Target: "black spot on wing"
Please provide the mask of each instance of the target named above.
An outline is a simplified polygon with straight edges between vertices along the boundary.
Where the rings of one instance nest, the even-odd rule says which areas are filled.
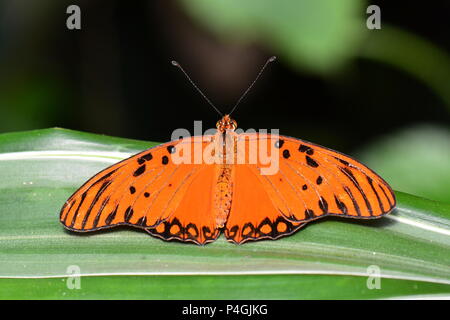
[[[147,223],[146,216],[142,216],[137,222],[136,225],[145,226],[146,226]]]
[[[148,153],[144,155],[137,159],[138,164],[142,165],[144,162],[152,160],[153,157],[151,153]]]
[[[367,175],[367,179],[372,189],[372,190],[376,196],[377,200],[378,201],[381,212],[385,212],[384,209],[383,203],[382,203],[378,193],[374,187],[373,182],[373,180],[368,176]]]
[[[152,233],[160,235],[163,239],[169,239],[174,237],[179,239],[182,240],[182,239],[181,235],[184,233],[184,229],[182,225],[178,219],[174,218],[170,221],[165,221],[163,222],[164,230],[161,232],[157,232],[156,228],[148,230]],[[172,234],[171,230],[173,226],[177,226],[177,228],[174,228],[178,231]]]
[[[322,210],[324,214],[328,213],[328,204],[326,200],[322,197],[320,197],[320,200],[318,202],[320,209]]]
[[[105,224],[109,226],[115,217],[118,209],[118,205],[116,205],[115,209],[109,214],[105,220]]]
[[[203,226],[202,229],[202,233],[205,239],[205,240],[209,241],[210,240],[214,240],[216,235],[213,229],[211,232],[211,229],[209,227],[205,226]]]
[[[340,167],[341,172],[343,172],[347,177],[355,186],[358,190],[362,196],[364,200],[368,210],[369,214],[372,215],[372,208],[370,203],[364,191],[359,184],[359,183],[356,178],[351,171],[346,167]]]
[[[346,192],[349,196],[352,202],[358,216],[361,216],[361,212],[359,206],[352,193],[349,187],[345,186],[343,187]]]
[[[228,240],[232,240],[234,242],[240,243],[244,242],[249,239],[254,240],[264,239],[266,238],[275,239],[285,234],[289,234],[296,230],[300,225],[295,225],[281,216],[279,216],[273,221],[267,217],[260,222],[256,227],[250,222],[244,224],[242,228],[237,225],[225,229],[225,234]],[[241,240],[236,242],[236,237],[241,234]]]
[[[317,162],[313,159],[307,155],[305,156],[307,164],[310,166],[315,168],[319,166]]]
[[[166,231],[172,235],[173,236],[181,236],[185,231],[185,230],[183,226],[180,221],[176,218],[174,218],[168,225]],[[174,225],[175,225],[178,227],[178,231],[175,233],[171,233],[171,230]]]
[[[133,176],[137,177],[138,176],[145,172],[146,168],[146,165],[144,164],[140,166],[133,174]]]
[[[347,208],[344,202],[340,201],[338,197],[335,194],[334,196],[336,204],[339,209],[343,214],[347,214]]]
[[[188,238],[194,240],[198,240],[199,235],[199,231],[196,225],[192,223],[190,223],[186,225],[185,230],[187,237]]]
[[[279,140],[275,142],[275,147],[279,149],[280,147],[281,149],[284,144],[284,140],[280,140],[282,139]]]
[[[174,154],[176,152],[176,148],[172,145],[171,145],[167,147],[167,151],[171,154]]]
[[[108,195],[108,197],[104,199],[101,206],[98,211],[96,216],[93,222],[93,228],[96,228],[98,224],[100,218],[103,211],[103,210],[109,201],[110,197]]]
[[[70,201],[69,205],[64,208],[68,208],[65,213],[64,216],[64,218],[62,220],[63,223],[66,224],[67,217],[71,209],[74,208],[75,205],[77,201],[77,199],[74,199]]]
[[[247,222],[249,223],[244,224],[243,229],[242,227],[241,235],[243,239],[251,238],[254,237],[255,232],[255,228],[253,224],[251,222]]]
[[[99,189],[96,195],[90,205],[87,211],[84,216],[82,224],[81,229],[84,229],[91,212],[93,208],[103,193],[111,183],[111,181],[109,180],[105,180],[102,185]]]
[[[81,196],[81,200],[72,218],[71,224],[70,227],[73,227],[74,225],[79,212],[79,210],[83,203],[86,197],[87,193],[87,191],[85,191]]]
[[[124,218],[125,222],[129,222],[133,215],[134,211],[130,205],[126,210],[124,214]]]
[[[233,239],[233,241],[236,236],[239,229],[238,225],[234,225],[233,227],[229,228],[227,228],[227,236],[229,239]]]
[[[306,219],[310,219],[315,217],[314,211],[311,209],[306,209],[305,212],[305,217]]]
[[[290,157],[290,153],[289,150],[285,149],[283,152],[283,156],[286,160],[287,159]]]
[[[386,192],[381,184],[379,184],[379,186],[383,193],[389,203],[391,209],[393,206],[393,205],[389,197],[388,197]]]
[[[269,234],[273,236],[273,225],[271,220],[267,217],[257,226],[256,230],[258,234],[265,235],[269,235]],[[264,226],[269,226],[270,229],[269,232],[263,232],[262,230]]]
[[[305,145],[300,145],[299,150],[301,152],[305,152],[309,155],[313,155],[314,154],[314,150],[310,147]]]
[[[102,181],[109,177],[119,169],[120,168],[117,168],[108,173],[103,176],[94,183],[97,184]]]
[[[333,157],[341,163],[347,166],[350,166],[350,163],[344,160],[337,157]]]
[[[316,181],[317,185],[320,185],[322,183],[323,179],[321,176],[319,176]]]

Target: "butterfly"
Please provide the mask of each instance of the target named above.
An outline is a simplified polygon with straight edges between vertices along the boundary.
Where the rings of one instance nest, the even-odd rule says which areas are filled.
[[[153,236],[166,240],[177,240],[202,245],[216,240],[222,231],[228,241],[238,244],[251,240],[275,239],[292,234],[309,222],[322,217],[333,216],[361,219],[374,219],[389,213],[396,207],[395,193],[382,178],[369,168],[351,157],[313,143],[290,137],[260,132],[238,133],[236,121],[226,114],[216,123],[216,134],[180,138],[144,151],[111,166],[93,176],[66,201],[60,213],[60,222],[69,230],[80,232],[94,231],[121,225],[127,225],[143,229]],[[266,159],[259,157],[263,148],[271,156]],[[273,57],[266,62],[256,80],[269,62],[274,61]],[[193,85],[203,94],[185,73]],[[183,71],[180,64],[173,62]]]

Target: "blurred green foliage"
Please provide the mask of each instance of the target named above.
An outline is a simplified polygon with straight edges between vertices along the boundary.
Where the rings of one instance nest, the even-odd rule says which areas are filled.
[[[318,72],[328,72],[335,69],[354,55],[363,36],[367,30],[361,12],[365,11],[363,1],[355,0],[324,0],[320,1],[314,0],[295,1],[287,0],[249,0],[245,1],[233,0],[183,0],[182,2],[189,13],[198,21],[230,41],[253,41],[265,44],[273,48],[294,65]]]
[[[450,112],[450,89],[448,84],[450,79],[450,57],[446,52],[419,36],[391,26],[384,26],[383,32],[371,33],[370,37],[360,51],[360,56],[369,59],[393,66],[411,75],[433,90],[435,94],[440,97]]]
[[[395,134],[383,138],[369,145],[358,152],[358,158],[363,162],[373,168],[391,184],[394,189],[405,192],[422,196],[427,198],[446,202],[450,202],[450,130],[446,128],[441,128],[429,125],[422,125],[401,130]]]
[[[233,0],[181,0],[186,9],[196,20],[228,41],[258,42],[263,44],[282,55],[284,59],[290,61],[293,67],[321,73],[333,72],[351,59],[362,57],[389,64],[412,75],[434,90],[444,100],[450,111],[450,91],[447,84],[450,79],[450,57],[436,46],[420,37],[384,24],[381,30],[371,31],[367,29],[364,14],[368,5],[366,1],[354,0],[305,0],[301,1],[283,0],[276,1],[268,0],[249,0],[245,1]]]
[[[43,75],[28,75],[20,73],[13,78],[8,78],[8,80],[0,84],[1,89],[0,98],[0,107],[7,109],[9,112],[2,112],[0,118],[0,128],[5,131],[13,131],[24,130],[28,128],[38,128],[47,123],[62,117],[65,111],[63,105],[61,108],[60,104],[63,99],[63,90],[58,82],[54,81]]]

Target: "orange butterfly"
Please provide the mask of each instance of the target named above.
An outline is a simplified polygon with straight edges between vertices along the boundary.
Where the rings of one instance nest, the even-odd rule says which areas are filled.
[[[139,153],[100,172],[90,179],[67,200],[61,211],[60,220],[67,229],[80,232],[93,231],[120,225],[127,225],[145,229],[150,234],[166,240],[174,239],[202,244],[215,241],[222,230],[229,241],[239,244],[249,240],[274,239],[291,234],[310,221],[327,216],[336,216],[365,219],[378,218],[392,211],[396,204],[395,196],[389,185],[379,176],[367,167],[348,156],[321,146],[298,139],[266,133],[236,133],[237,123],[226,114],[217,124],[217,132],[213,135],[196,136],[169,142]],[[269,161],[263,162],[260,154],[262,149],[271,151]],[[256,80],[269,62],[274,61],[273,57],[266,62]],[[255,80],[232,110],[253,85]],[[275,170],[270,170],[275,162]],[[179,64],[173,63],[184,71]]]

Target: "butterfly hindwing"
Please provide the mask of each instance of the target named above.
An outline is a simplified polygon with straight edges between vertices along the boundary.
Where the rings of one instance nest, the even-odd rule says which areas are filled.
[[[146,230],[151,234],[165,240],[177,240],[197,243],[198,244],[204,244],[213,241],[219,236],[220,232],[216,226],[216,222],[212,214],[213,210],[213,194],[215,179],[215,171],[213,166],[206,165],[201,167],[190,182],[184,195],[176,209],[171,212],[168,219],[156,227]]]
[[[260,182],[260,174],[247,165],[237,165],[235,168],[236,171],[235,176],[232,207],[226,224],[225,235],[228,240],[235,243],[242,243],[250,240],[271,239],[276,239],[291,234],[304,225],[301,223],[290,221],[283,216],[278,209],[272,204],[266,189],[266,186]]]

